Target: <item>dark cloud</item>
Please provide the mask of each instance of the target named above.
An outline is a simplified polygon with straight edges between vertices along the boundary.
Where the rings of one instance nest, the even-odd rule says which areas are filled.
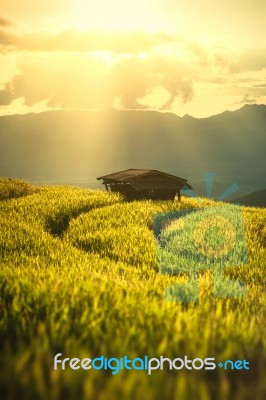
[[[15,46],[16,38],[17,40],[16,36],[7,31],[3,29],[0,29],[0,46],[6,47],[11,46]]]
[[[266,88],[266,82],[265,84],[261,83],[257,84],[254,84],[253,87],[256,88],[262,88],[262,89]]]
[[[258,99],[259,99],[260,96],[252,96],[248,94],[245,94],[240,101],[238,101],[232,104],[256,104]]]
[[[11,103],[13,99],[12,91],[10,86],[11,85],[7,83],[2,91],[1,89],[0,92],[0,106],[5,106],[11,104]]]
[[[8,27],[12,25],[13,25],[12,22],[2,16],[0,16],[0,26],[3,27]]]

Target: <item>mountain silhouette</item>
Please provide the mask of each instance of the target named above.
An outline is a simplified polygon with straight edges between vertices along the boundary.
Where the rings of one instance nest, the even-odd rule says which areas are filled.
[[[233,200],[230,202],[247,206],[258,207],[266,207],[266,189],[262,190],[258,190],[241,197],[237,197]]]
[[[174,114],[151,111],[129,111],[110,109],[95,112],[89,111],[50,111],[37,114],[15,115],[0,117],[0,176],[23,178],[35,183],[60,183],[81,185],[91,187],[99,187],[96,177],[105,174],[129,168],[148,168],[160,170],[189,179],[192,186],[201,192],[205,172],[214,172],[216,177],[216,188],[219,192],[234,181],[238,183],[242,194],[266,187],[265,177],[266,119],[266,105],[247,105],[238,110],[200,119],[189,116],[180,117]]]

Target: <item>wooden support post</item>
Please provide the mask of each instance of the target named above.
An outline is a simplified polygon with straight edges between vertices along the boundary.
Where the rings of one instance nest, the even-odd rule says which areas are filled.
[[[178,191],[178,201],[182,200],[181,199],[181,193],[179,189]]]

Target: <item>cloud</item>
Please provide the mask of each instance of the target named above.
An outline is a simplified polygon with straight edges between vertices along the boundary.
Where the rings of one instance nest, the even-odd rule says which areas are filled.
[[[188,47],[195,59],[195,60],[199,62],[201,66],[206,67],[208,67],[210,61],[209,58],[209,53],[206,48],[199,43],[191,42],[192,43],[188,43]]]
[[[258,99],[259,99],[260,96],[252,96],[247,93],[242,97],[242,99],[241,100],[234,103],[232,104],[256,104]]]
[[[129,32],[123,33],[79,32],[70,30],[55,34],[45,32],[20,36],[0,28],[0,42],[4,49],[17,49],[21,51],[12,52],[12,57],[18,60],[17,68],[20,72],[7,82],[0,92],[0,105],[7,105],[19,98],[29,107],[41,101],[49,107],[76,108],[99,108],[113,106],[118,100],[124,109],[158,108],[164,110],[171,109],[176,100],[184,104],[194,101],[194,86],[198,91],[211,93],[218,90],[223,93],[241,96],[248,92],[250,96],[243,97],[242,102],[256,101],[255,96],[263,91],[263,86],[258,87],[253,86],[261,81],[263,85],[263,76],[254,76],[266,66],[266,49],[250,49],[236,57],[235,53],[222,45],[209,45],[162,33]],[[246,71],[253,73],[239,74]],[[164,98],[166,90],[168,99]]]
[[[194,92],[193,83],[191,80],[187,79],[182,79],[178,78],[174,79],[174,80],[168,77],[165,78],[165,83],[164,87],[170,94],[170,96],[166,103],[159,109],[162,110],[170,109],[173,103],[178,96],[180,96],[183,103],[188,103],[186,102],[192,101]]]
[[[219,90],[220,94],[243,96],[239,104],[256,102],[263,91],[263,87],[254,87],[254,84],[263,83],[263,77],[254,76],[266,63],[266,58],[263,49],[251,49],[241,53],[237,60],[235,53],[229,50],[223,45],[210,46],[180,37],[160,33],[154,34],[131,32],[123,33],[110,33],[66,31],[56,34],[41,33],[19,36],[2,29],[0,33],[0,42],[5,49],[11,49],[15,47],[20,50],[11,54],[19,60],[17,66],[19,73],[7,82],[0,92],[0,106],[6,106],[21,98],[26,106],[31,107],[39,102],[53,108],[96,109],[118,105],[125,109],[139,109],[154,108],[162,110],[173,109],[178,99],[179,105],[190,103],[194,100],[194,87],[197,86],[197,93],[213,93]],[[247,75],[241,72],[248,71]]]
[[[143,100],[145,96],[154,92],[159,86],[169,92],[169,99],[162,109],[170,108],[174,100],[178,97],[184,103],[191,101],[193,97],[193,83],[183,65],[178,66],[175,60],[169,61],[157,58],[158,64],[154,66],[154,58],[148,56],[143,59],[135,58],[121,58],[109,63],[88,54],[79,53],[75,54],[61,53],[55,53],[51,55],[43,53],[39,54],[25,55],[18,64],[19,74],[15,75],[12,80],[6,83],[4,88],[0,93],[1,105],[8,105],[18,98],[22,98],[27,106],[31,106],[39,102],[45,102],[50,107],[75,108],[99,108],[112,106],[118,98],[123,108],[130,109],[152,108],[152,104],[146,104]]]
[[[121,53],[139,53],[150,49],[163,43],[171,42],[175,40],[173,37],[165,33],[123,32],[110,32],[106,33],[94,31],[83,32],[79,32],[75,30],[66,30],[57,34],[53,34],[46,32],[37,32],[21,36],[10,33],[0,32],[0,44],[7,46],[15,46],[17,50],[38,51],[50,51],[87,52],[99,51],[101,50]]]
[[[0,46],[4,47],[15,46],[14,44],[16,41],[16,36],[11,33],[6,31],[7,30],[1,29],[0,30]]]
[[[266,68],[266,48],[262,48],[258,49],[250,49],[240,54],[240,55],[237,61],[232,64],[230,68],[230,72],[237,73],[239,73],[249,71],[260,71]]]
[[[265,83],[260,83],[258,84],[254,84],[253,87],[255,88],[259,88],[263,89],[266,88],[266,83],[264,84]]]
[[[144,70],[149,74],[152,87],[158,86],[166,90],[169,94],[169,99],[159,108],[162,110],[170,109],[170,108],[178,96],[183,103],[192,102],[194,94],[194,84],[193,80],[194,72],[192,68],[178,57],[173,55],[167,57],[153,56],[153,55],[144,62]]]
[[[125,108],[134,109],[143,108],[147,108],[139,103],[139,100],[147,94],[149,90],[149,81],[147,77],[141,69],[141,67],[137,61],[133,59],[122,62],[116,65],[113,69],[111,75],[112,79],[112,83],[114,95],[120,97],[122,103]]]
[[[7,83],[2,91],[1,89],[0,92],[0,106],[10,105],[13,99],[12,92],[10,86],[11,85]]]
[[[8,27],[12,25],[13,25],[12,22],[5,18],[6,17],[0,16],[0,26],[3,27]]]

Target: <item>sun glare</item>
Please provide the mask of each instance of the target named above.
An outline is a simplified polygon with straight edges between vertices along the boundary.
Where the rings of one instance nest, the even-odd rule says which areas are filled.
[[[144,2],[140,0],[136,0],[133,2],[126,2],[122,0],[113,0],[109,1],[101,0],[94,0],[87,2],[80,0],[75,3],[75,8],[71,17],[71,24],[76,28],[80,30],[94,29],[104,31],[135,31],[137,30],[152,31],[160,29],[160,20],[156,18],[155,14],[153,13],[152,2],[148,1]]]

